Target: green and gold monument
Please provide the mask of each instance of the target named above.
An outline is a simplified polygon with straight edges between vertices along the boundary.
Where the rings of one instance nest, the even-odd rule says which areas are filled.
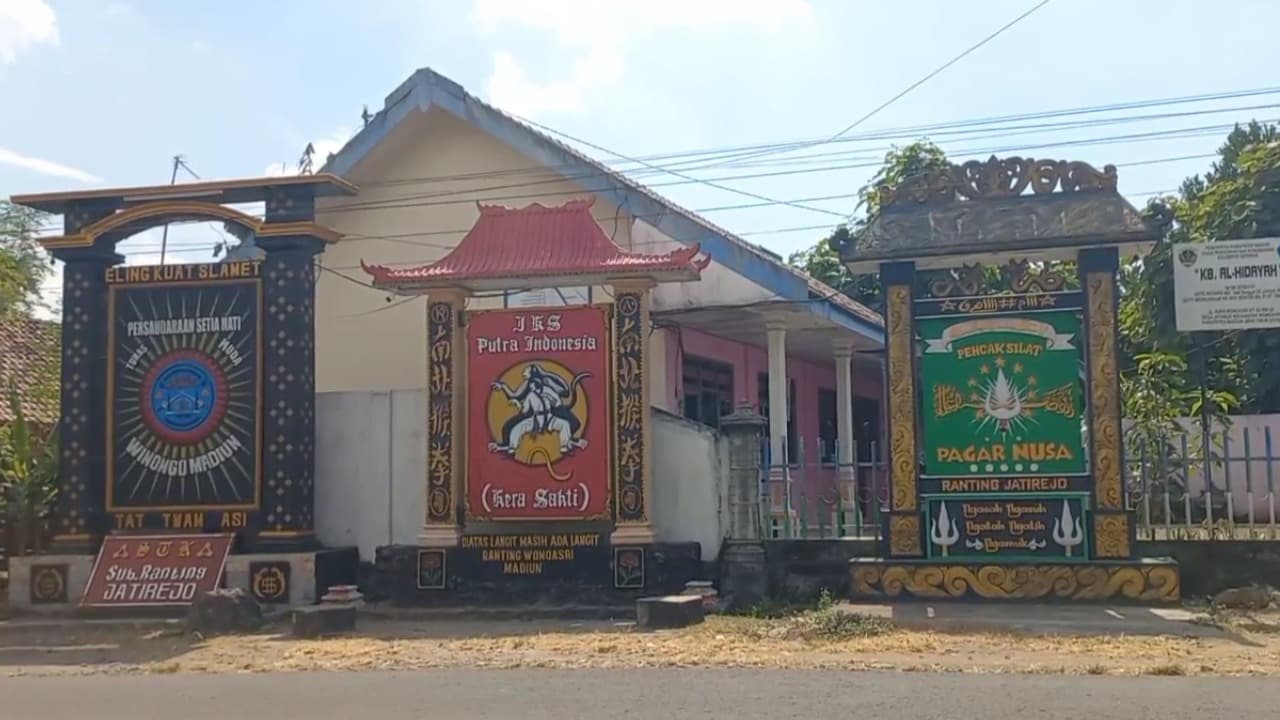
[[[1142,253],[1162,235],[1171,217],[1163,207],[1142,215],[1118,193],[1114,166],[1099,171],[1085,163],[995,157],[912,176],[896,187],[880,187],[881,212],[848,244],[837,249],[854,273],[879,272],[885,302],[890,490],[882,556],[851,561],[851,586],[854,597],[1178,601],[1180,593],[1179,573],[1172,559],[1135,558],[1134,514],[1126,505],[1117,355],[1116,278],[1120,256]]]

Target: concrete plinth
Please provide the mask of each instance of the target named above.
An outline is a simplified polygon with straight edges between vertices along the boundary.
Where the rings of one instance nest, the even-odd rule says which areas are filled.
[[[358,555],[354,547],[307,552],[243,554],[228,556],[224,578],[224,586],[243,588],[261,603],[294,606],[314,604],[330,586],[354,583]]]
[[[668,596],[640,598],[636,602],[637,626],[646,629],[680,628],[704,622],[705,613],[701,597],[685,595]]]
[[[722,557],[720,595],[734,607],[740,608],[754,604],[764,599],[768,593],[768,576],[765,551],[762,543],[757,541],[729,541],[724,546]]]
[[[989,563],[951,563],[922,560],[890,560],[879,558],[854,558],[849,561],[851,598],[858,601],[892,599],[1053,601],[1076,602],[1104,601],[1155,604],[1175,604],[1181,600],[1181,580],[1177,562],[1169,558],[1158,558],[1066,564],[993,562]]]
[[[292,612],[292,636],[300,638],[315,638],[355,631],[357,611],[354,604],[346,603],[342,604],[328,604],[298,608]]]

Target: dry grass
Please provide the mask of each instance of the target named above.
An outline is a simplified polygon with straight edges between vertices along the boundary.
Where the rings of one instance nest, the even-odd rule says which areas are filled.
[[[712,616],[701,626],[676,631],[640,632],[627,625],[603,622],[505,621],[474,622],[451,620],[420,622],[361,620],[361,634],[322,640],[293,640],[276,632],[204,639],[170,633],[116,628],[81,629],[66,638],[15,638],[11,632],[0,635],[0,674],[231,672],[406,669],[445,667],[511,668],[516,667],[570,668],[709,667],[873,669],[999,673],[1053,673],[1107,675],[1244,674],[1280,675],[1280,639],[1273,635],[1249,636],[1249,641],[1172,637],[1086,637],[916,631],[857,620],[833,633],[815,621],[797,621],[795,616],[776,618]]]

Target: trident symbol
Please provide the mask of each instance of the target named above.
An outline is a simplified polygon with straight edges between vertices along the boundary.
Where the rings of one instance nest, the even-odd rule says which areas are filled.
[[[942,557],[948,556],[949,547],[957,542],[960,536],[954,520],[950,519],[945,502],[940,504],[940,511],[933,525],[930,529],[930,538],[933,543],[941,548]]]
[[[1073,518],[1069,509],[1069,502],[1064,499],[1062,513],[1060,519],[1055,519],[1052,534],[1054,541],[1065,549],[1066,557],[1071,557],[1073,548],[1083,542],[1084,536],[1082,526],[1079,518]]]

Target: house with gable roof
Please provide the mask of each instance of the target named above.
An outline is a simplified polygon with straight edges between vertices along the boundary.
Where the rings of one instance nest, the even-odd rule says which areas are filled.
[[[359,186],[359,195],[317,200],[317,221],[344,236],[319,256],[316,295],[316,392],[321,393],[383,393],[422,388],[426,380],[424,307],[420,297],[393,297],[372,287],[364,268],[376,266],[387,272],[429,266],[447,258],[484,214],[519,216],[509,227],[523,236],[504,248],[503,267],[525,267],[530,275],[556,251],[552,215],[589,215],[620,253],[707,258],[697,281],[663,284],[651,292],[650,403],[656,412],[715,429],[721,417],[747,405],[770,418],[766,455],[772,467],[791,466],[792,505],[830,503],[838,489],[836,463],[868,458],[881,435],[883,322],[879,314],[786,264],[782,259],[695,214],[564,143],[482,101],[451,80],[431,70],[421,68],[387,96],[383,108],[321,168]],[[527,291],[475,292],[467,309],[609,302],[608,287],[581,286],[553,274]],[[471,257],[472,270],[485,259]],[[664,455],[658,437],[654,453]]]

